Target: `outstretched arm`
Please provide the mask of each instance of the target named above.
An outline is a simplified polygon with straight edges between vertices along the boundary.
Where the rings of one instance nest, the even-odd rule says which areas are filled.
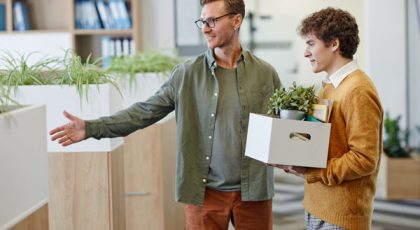
[[[66,124],[58,127],[52,130],[48,133],[52,136],[51,140],[54,141],[58,139],[58,143],[62,145],[63,146],[67,146],[81,141],[85,139],[86,135],[85,130],[85,121],[65,111],[63,113],[65,117],[69,119],[71,121]]]

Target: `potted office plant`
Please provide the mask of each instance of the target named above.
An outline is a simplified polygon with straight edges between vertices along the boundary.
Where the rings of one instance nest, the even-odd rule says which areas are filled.
[[[0,81],[4,85],[3,96],[11,99],[20,86],[34,86],[57,85],[66,86],[64,85],[74,86],[78,92],[81,101],[85,97],[87,102],[88,98],[89,85],[96,85],[108,83],[118,89],[117,84],[106,70],[99,68],[99,60],[92,60],[90,54],[84,63],[81,59],[73,50],[70,49],[65,51],[64,57],[44,57],[32,64],[28,61],[33,53],[25,55],[14,55],[5,51],[1,57],[4,67],[2,72]]]
[[[400,129],[399,122],[402,116],[398,116],[398,117],[394,119],[390,118],[388,111],[385,116],[384,122],[385,136],[383,143],[383,146],[385,154],[390,157],[405,157],[403,158],[409,157],[409,153],[402,147],[401,142],[401,135],[402,133]]]
[[[395,118],[390,118],[388,111],[385,115],[384,124],[384,130],[383,151],[378,180],[378,195],[390,200],[395,199],[399,200],[404,199],[420,199],[420,160],[413,157],[413,149],[408,147],[408,142],[409,132],[404,132],[400,129],[399,122],[402,116],[398,116]],[[402,144],[404,139],[405,146]]]
[[[287,89],[284,88],[276,89],[273,95],[269,98],[268,114],[280,116],[280,118],[300,120],[304,119],[307,115],[311,114],[312,110],[312,105],[317,102],[318,99],[315,93],[315,89],[313,85],[309,87],[297,86],[295,82],[293,82],[292,86]]]
[[[420,137],[420,125],[416,125],[416,129],[418,133],[418,137]],[[420,153],[420,139],[417,147],[416,150],[416,151],[419,155]]]
[[[54,58],[43,58],[29,65],[29,60],[33,53],[25,55],[12,55],[10,52],[4,51],[0,57],[3,67],[0,76],[0,84],[2,88],[1,91],[4,104],[8,104],[5,102],[10,102],[17,90],[19,86],[28,85],[43,85],[52,84],[57,78],[55,68],[58,63],[58,59]]]
[[[93,61],[89,56],[85,62],[81,60],[80,56],[76,55],[73,50],[67,50],[63,57],[51,58],[53,59],[44,58],[33,64],[29,64],[27,56],[15,57],[9,55],[3,56],[3,61],[7,64],[4,71],[6,96],[23,105],[32,104],[45,104],[47,108],[47,131],[67,122],[66,118],[62,114],[63,110],[66,110],[77,116],[89,119],[110,115],[122,109],[121,94],[117,85],[112,77],[107,71],[100,68],[97,61]],[[64,148],[56,142],[48,142],[48,152],[107,151],[117,145],[122,141],[121,137],[116,139],[91,140]]]

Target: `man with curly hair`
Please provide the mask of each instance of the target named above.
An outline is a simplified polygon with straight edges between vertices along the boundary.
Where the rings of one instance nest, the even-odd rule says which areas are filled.
[[[358,27],[354,17],[346,11],[333,8],[327,8],[312,14],[303,20],[299,28],[300,35],[305,39],[307,46],[304,55],[310,62],[314,73],[326,72],[327,76],[323,83],[323,87],[319,94],[319,99],[332,99],[334,103],[330,118],[331,128],[327,168],[311,168],[287,166],[280,166],[287,172],[303,177],[305,181],[304,203],[305,213],[305,221],[308,229],[353,229],[357,230],[370,229],[376,181],[382,147],[382,131],[383,111],[378,94],[372,82],[366,74],[358,68],[357,62],[353,58],[359,44]]]

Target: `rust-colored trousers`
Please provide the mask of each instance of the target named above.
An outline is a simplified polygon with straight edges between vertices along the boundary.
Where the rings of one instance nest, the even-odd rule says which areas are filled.
[[[207,189],[205,193],[205,200],[203,206],[189,205],[184,206],[186,221],[186,230],[227,230],[231,219],[236,230],[249,230],[253,229],[258,230],[272,230],[272,200],[260,201],[249,201],[245,202],[241,201],[241,197],[240,192],[224,192]]]

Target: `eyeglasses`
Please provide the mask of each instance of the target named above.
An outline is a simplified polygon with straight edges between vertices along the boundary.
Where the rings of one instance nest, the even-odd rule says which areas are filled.
[[[199,29],[202,29],[204,26],[205,23],[208,27],[213,28],[215,27],[216,21],[224,17],[233,14],[237,14],[232,12],[231,12],[226,14],[225,14],[221,16],[214,18],[211,17],[204,20],[205,19],[199,19],[194,22]]]

